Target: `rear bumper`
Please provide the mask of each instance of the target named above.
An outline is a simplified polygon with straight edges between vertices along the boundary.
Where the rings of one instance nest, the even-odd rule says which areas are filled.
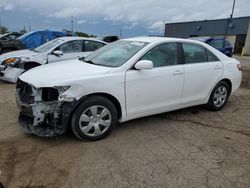
[[[9,82],[16,83],[18,78],[24,71],[25,70],[17,68],[9,67],[6,68],[5,66],[1,65],[0,65],[0,80],[6,81]]]

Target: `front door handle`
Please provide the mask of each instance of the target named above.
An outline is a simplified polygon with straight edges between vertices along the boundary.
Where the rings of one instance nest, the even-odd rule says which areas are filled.
[[[177,71],[174,71],[173,75],[182,75],[183,73],[183,72],[179,70],[175,70]]]

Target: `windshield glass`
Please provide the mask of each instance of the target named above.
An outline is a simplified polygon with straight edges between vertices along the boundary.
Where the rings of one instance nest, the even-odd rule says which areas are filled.
[[[140,50],[145,47],[148,43],[143,42],[129,41],[118,41],[101,48],[92,54],[86,57],[84,61],[90,63],[103,66],[114,67],[118,67],[122,65]]]
[[[55,39],[53,40],[48,42],[34,49],[35,52],[40,52],[38,53],[46,52],[56,47],[64,41],[60,39]]]

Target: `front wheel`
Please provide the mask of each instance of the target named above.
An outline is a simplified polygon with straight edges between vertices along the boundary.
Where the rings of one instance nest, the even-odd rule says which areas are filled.
[[[105,137],[110,133],[117,122],[117,111],[115,105],[110,101],[106,98],[101,96],[91,96],[93,97],[86,98],[80,105],[76,110],[73,115],[71,125],[72,130],[75,136],[81,140],[85,139],[94,141],[95,140],[99,140]]]
[[[207,109],[211,110],[212,111],[218,111],[222,109],[225,105],[226,104],[230,93],[228,84],[224,81],[220,81],[214,88],[211,93],[208,103],[206,105]]]

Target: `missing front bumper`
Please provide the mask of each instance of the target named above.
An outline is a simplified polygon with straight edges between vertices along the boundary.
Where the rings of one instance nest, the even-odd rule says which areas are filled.
[[[46,122],[39,123],[39,124],[35,126],[34,123],[35,116],[30,116],[20,113],[19,118],[19,123],[22,128],[23,128],[24,132],[31,134],[34,134],[41,137],[53,137],[64,133],[66,131],[59,125],[61,124],[52,124],[52,122],[44,123]]]
[[[26,133],[34,134],[43,137],[52,137],[57,135],[62,134],[66,131],[66,126],[62,122],[62,104],[58,102],[54,102],[48,103],[37,102],[33,104],[26,104],[22,103],[18,95],[16,95],[16,101],[20,111],[19,118],[19,123]]]

